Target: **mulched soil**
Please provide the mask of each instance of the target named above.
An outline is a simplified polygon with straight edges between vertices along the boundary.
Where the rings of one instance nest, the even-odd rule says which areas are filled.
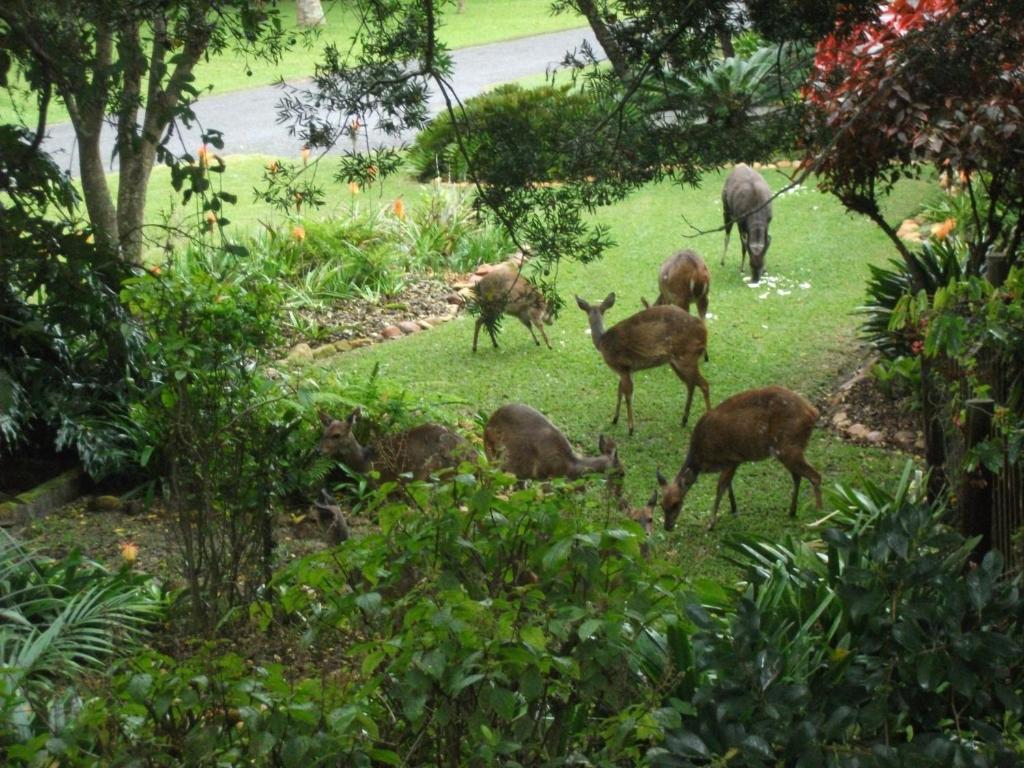
[[[384,328],[406,321],[414,321],[450,314],[452,305],[449,300],[453,294],[453,290],[446,280],[434,277],[410,279],[400,295],[375,301],[354,298],[324,310],[298,310],[297,314],[301,315],[308,321],[317,323],[323,332],[315,339],[300,337],[293,329],[287,334],[289,346],[299,342],[306,342],[313,346],[337,341],[364,338],[377,339]]]

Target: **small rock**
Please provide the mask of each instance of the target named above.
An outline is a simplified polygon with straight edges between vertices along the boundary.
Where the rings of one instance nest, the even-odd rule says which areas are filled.
[[[405,334],[413,334],[419,332],[421,329],[417,322],[413,321],[402,321],[398,323],[398,328]]]
[[[835,427],[840,428],[848,424],[850,420],[846,412],[840,411],[835,414],[832,418],[832,422]]]
[[[286,358],[288,362],[304,362],[313,360],[313,353],[310,345],[304,342],[299,342],[291,348]]]
[[[312,350],[313,359],[320,359],[332,355],[336,353],[336,347],[334,343],[329,343],[316,348]]]
[[[122,511],[124,504],[119,497],[111,495],[101,495],[91,498],[89,505],[90,510],[104,512],[117,512]]]
[[[875,444],[879,444],[883,442],[884,438],[884,433],[877,430],[869,431],[865,437],[868,442]]]
[[[402,336],[403,334],[400,328],[396,326],[389,326],[380,331],[380,336],[386,339],[393,339]]]
[[[915,450],[920,451],[924,451],[926,446],[925,441],[923,435],[919,435],[915,441],[914,446]]]
[[[353,341],[342,340],[334,343],[335,350],[338,352],[344,352],[349,351],[354,348]]]
[[[855,423],[846,428],[846,432],[852,437],[862,439],[866,438],[870,430],[864,425],[860,423]]]
[[[355,349],[364,347],[368,346],[372,344],[372,339],[363,337],[352,339],[349,343],[351,349]]]
[[[416,322],[422,330],[430,330],[433,326],[429,319],[421,319]]]
[[[916,436],[914,432],[907,430],[900,430],[894,434],[893,438],[897,445],[904,449],[909,449],[913,447],[915,442]]]

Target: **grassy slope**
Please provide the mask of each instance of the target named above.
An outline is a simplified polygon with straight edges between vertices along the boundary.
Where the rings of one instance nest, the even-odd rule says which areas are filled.
[[[356,20],[352,5],[338,0],[323,0],[328,21],[315,36],[296,35],[294,44],[278,63],[244,59],[228,49],[197,66],[195,85],[201,89],[213,84],[215,94],[270,84],[280,79],[297,79],[311,76],[325,46],[334,43],[342,52],[349,47]],[[551,15],[550,0],[467,0],[464,13],[455,13],[454,5],[446,6],[440,37],[452,49],[578,27],[586,23],[575,14]],[[0,122],[16,121],[15,107],[23,109],[30,103],[23,95],[13,101],[7,91],[0,90]],[[282,0],[278,4],[284,29],[296,33],[294,0]],[[49,119],[50,124],[68,119],[63,103],[55,102],[50,108]],[[34,113],[28,109],[26,119],[34,126]]]
[[[359,378],[379,364],[383,375],[419,394],[463,401],[462,410],[489,412],[506,401],[524,401],[545,412],[587,451],[593,452],[601,431],[617,439],[627,471],[627,493],[633,503],[642,503],[652,488],[655,467],[672,474],[680,465],[690,430],[680,428],[683,388],[667,366],[635,375],[636,434],[629,438],[624,425],[610,426],[617,381],[591,344],[584,317],[571,298],[573,292],[595,301],[614,289],[618,300],[606,318],[611,325],[639,308],[641,295],[654,299],[657,267],[675,248],[693,247],[705,256],[713,275],[709,326],[711,363],[704,365],[714,404],[743,389],[772,383],[786,385],[820,401],[855,354],[855,319],[850,313],[862,300],[868,263],[883,261],[892,254],[886,240],[869,222],[846,215],[834,200],[808,188],[776,201],[768,268],[771,277],[783,279],[788,296],[745,285],[738,274],[739,246],[735,232],[726,267],[720,267],[722,233],[684,238],[691,231],[680,216],[707,230],[717,226],[721,217],[719,191],[724,176],[711,173],[699,191],[665,185],[648,187],[599,215],[620,242],[601,263],[587,267],[565,265],[559,281],[568,305],[549,332],[555,351],[535,348],[524,328],[509,320],[497,352],[486,346],[475,356],[469,352],[473,322],[467,315],[434,331],[330,359],[329,365]],[[777,538],[783,531],[796,530],[814,518],[805,484],[796,523],[785,516],[790,490],[789,474],[774,461],[742,467],[735,484],[740,517],[724,515],[715,533],[707,534],[703,525],[713,499],[714,479],[703,477],[690,495],[675,533],[657,533],[660,545],[697,575],[724,576],[729,568],[714,557],[723,533],[742,530]],[[821,429],[813,437],[807,458],[824,474],[825,486],[869,474],[877,478],[895,472],[905,459],[895,454],[848,446]],[[907,215],[924,191],[922,185],[906,185],[889,214]],[[782,174],[771,172],[766,177],[776,189],[784,183]],[[695,402],[691,425],[703,414],[703,404]]]

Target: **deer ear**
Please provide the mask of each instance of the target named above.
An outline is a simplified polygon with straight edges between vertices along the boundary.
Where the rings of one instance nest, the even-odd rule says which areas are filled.
[[[614,305],[615,301],[615,293],[611,292],[601,303],[601,308],[602,312],[610,308]]]
[[[575,297],[578,307],[585,312],[589,312],[591,307],[590,307],[589,303],[584,300],[577,295]]]
[[[662,474],[660,470],[656,470],[656,479],[660,488],[665,486],[669,483]]]
[[[346,420],[350,427],[354,425],[360,416],[360,409],[356,408],[349,414]]]
[[[318,410],[318,416],[321,423],[324,427],[329,426],[335,419],[323,410]]]
[[[652,493],[652,494],[646,506],[653,507],[656,505],[658,496],[658,491],[656,488]]]

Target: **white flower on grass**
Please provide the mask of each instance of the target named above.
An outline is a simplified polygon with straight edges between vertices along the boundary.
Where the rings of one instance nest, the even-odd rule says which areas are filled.
[[[801,282],[799,286],[801,289],[806,290],[811,288],[811,284],[808,282]]]

